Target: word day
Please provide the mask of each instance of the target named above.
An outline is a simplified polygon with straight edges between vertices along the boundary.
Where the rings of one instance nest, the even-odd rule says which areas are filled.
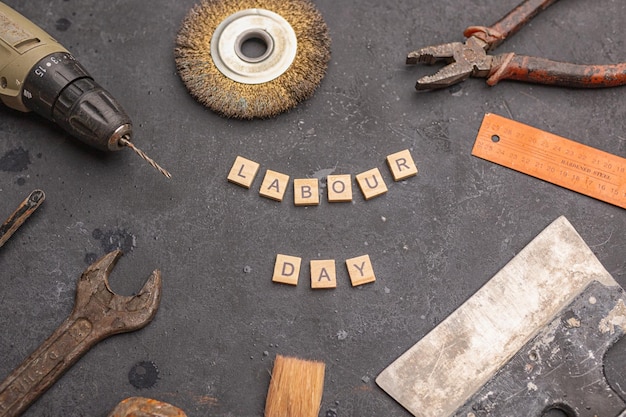
[[[245,158],[241,156],[237,156],[227,177],[228,181],[249,189],[254,181],[260,167],[258,163]],[[316,178],[304,178],[293,180],[294,193],[294,205],[299,206],[320,205],[319,180]],[[386,156],[387,164],[395,181],[400,181],[415,175],[419,172],[408,149]],[[290,180],[289,175],[267,169],[259,191],[261,196],[278,201],[282,201]],[[366,200],[385,194],[388,190],[383,178],[378,168],[373,168],[355,176],[357,184]],[[328,201],[332,203],[339,202],[351,202],[353,198],[352,185],[352,176],[349,174],[327,175]]]
[[[335,260],[310,260],[311,289],[328,289],[337,287],[337,280]],[[298,283],[302,259],[298,257],[281,254],[277,254],[272,281],[278,283],[286,284],[296,286]],[[346,260],[346,267],[353,287],[373,282],[376,280],[369,255],[364,255]]]

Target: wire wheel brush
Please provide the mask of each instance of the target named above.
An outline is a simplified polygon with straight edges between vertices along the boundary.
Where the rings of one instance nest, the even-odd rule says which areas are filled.
[[[307,0],[204,0],[192,8],[185,18],[177,35],[175,57],[178,73],[189,91],[199,102],[226,117],[247,119],[271,117],[290,109],[311,96],[321,81],[326,71],[330,57],[330,39],[327,26],[315,6]]]

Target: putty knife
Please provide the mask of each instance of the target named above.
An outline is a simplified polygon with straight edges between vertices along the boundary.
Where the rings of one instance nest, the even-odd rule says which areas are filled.
[[[624,291],[605,269],[565,217],[560,217],[544,230],[500,271],[460,307],[382,372],[376,379],[377,384],[416,417],[540,417],[554,409],[569,417],[626,417],[626,404],[606,381],[603,370],[604,353],[626,332],[626,296]]]

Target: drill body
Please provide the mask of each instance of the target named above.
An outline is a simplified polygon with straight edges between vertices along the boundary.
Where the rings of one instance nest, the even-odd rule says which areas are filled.
[[[132,129],[130,118],[109,92],[102,88],[67,50],[43,30],[4,3],[0,2],[0,99],[6,106],[22,112],[32,111],[56,123],[71,135],[96,148],[107,151],[114,151],[123,148],[120,139],[130,140]]]

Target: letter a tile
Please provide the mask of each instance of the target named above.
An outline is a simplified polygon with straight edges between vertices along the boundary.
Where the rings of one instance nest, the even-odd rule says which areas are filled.
[[[260,166],[259,164],[253,161],[247,159],[240,156],[237,156],[228,175],[227,179],[231,182],[249,189],[257,173]]]
[[[266,172],[260,191],[260,195],[264,197],[278,201],[282,201],[289,181],[289,176],[284,174],[279,173],[268,169]]]
[[[280,254],[277,254],[272,281],[275,282],[297,286],[301,263],[301,258],[297,257]]]
[[[346,264],[351,281],[353,287],[373,282],[376,280],[371,262],[368,254],[361,256],[349,259],[346,260]]]
[[[311,278],[311,288],[316,289],[336,288],[337,285],[336,280],[336,275],[335,260],[310,260]]]
[[[357,175],[356,178],[358,184],[366,200],[382,195],[388,191],[387,187],[380,172],[378,168],[375,168]]]

